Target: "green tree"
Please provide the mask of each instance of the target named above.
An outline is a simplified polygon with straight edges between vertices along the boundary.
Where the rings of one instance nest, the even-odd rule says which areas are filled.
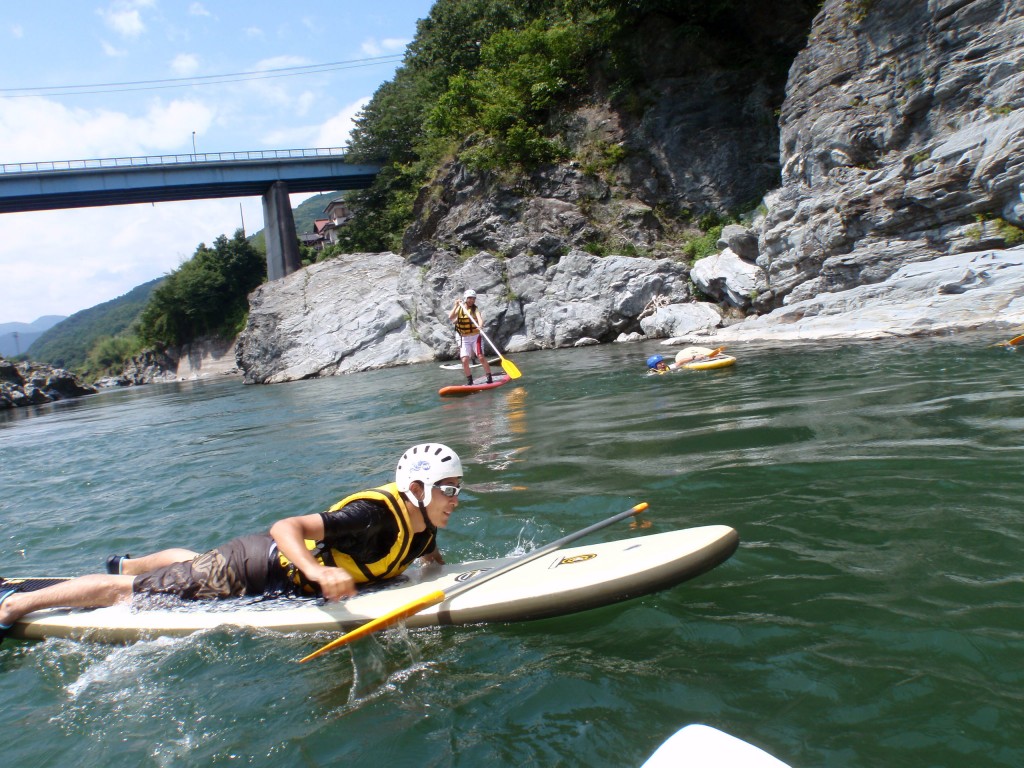
[[[248,311],[248,294],[266,279],[265,257],[238,230],[230,240],[222,234],[215,240],[212,249],[201,243],[192,258],[170,274],[153,293],[140,318],[138,335],[146,345],[158,347],[175,346],[187,343],[202,335],[234,336],[243,327]]]
[[[398,250],[413,213],[416,196],[444,162],[454,158],[480,170],[522,174],[533,166],[560,158],[566,151],[553,127],[558,111],[572,109],[574,100],[605,89],[617,107],[640,118],[645,107],[648,32],[655,25],[674,41],[680,70],[698,74],[704,66],[745,66],[773,72],[781,88],[795,53],[801,48],[821,0],[796,0],[782,5],[755,0],[436,0],[428,17],[418,23],[417,34],[393,80],[381,86],[357,119],[350,141],[351,158],[384,165],[371,188],[352,193],[348,199],[355,218],[346,228],[346,243],[360,250]]]
[[[121,336],[109,336],[99,339],[88,353],[82,374],[87,380],[94,380],[102,376],[117,373],[124,369],[124,361],[143,350],[143,343],[136,335],[123,335]]]

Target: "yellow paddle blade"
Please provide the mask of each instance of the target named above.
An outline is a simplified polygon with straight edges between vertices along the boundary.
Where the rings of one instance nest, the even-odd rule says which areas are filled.
[[[502,363],[502,367],[511,380],[521,378],[522,374],[516,365],[512,361],[502,357],[501,359]]]
[[[437,590],[406,604],[378,618],[364,624],[325,645],[319,649],[301,659],[299,663],[304,663],[320,656],[329,651],[360,638],[364,637],[443,601],[446,596],[443,590]]]
[[[989,347],[1006,347],[1015,346],[1021,343],[1024,339],[1024,335],[1020,335],[1008,340],[989,345]]]

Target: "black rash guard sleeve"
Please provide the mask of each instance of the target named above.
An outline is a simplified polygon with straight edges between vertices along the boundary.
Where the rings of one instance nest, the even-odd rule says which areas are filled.
[[[398,534],[398,528],[391,513],[382,502],[366,499],[357,499],[347,504],[339,510],[320,513],[324,524],[324,543],[326,547],[339,550],[362,562],[375,562],[386,555]],[[427,530],[413,535],[409,555],[402,564],[407,564],[416,558],[429,554],[437,549],[435,537]]]

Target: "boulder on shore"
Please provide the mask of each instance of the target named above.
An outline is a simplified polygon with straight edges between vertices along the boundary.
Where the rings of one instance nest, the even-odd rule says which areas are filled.
[[[0,409],[43,404],[65,399],[74,398],[89,394],[94,394],[98,391],[95,387],[85,384],[76,376],[65,369],[30,362],[14,363],[0,357]]]

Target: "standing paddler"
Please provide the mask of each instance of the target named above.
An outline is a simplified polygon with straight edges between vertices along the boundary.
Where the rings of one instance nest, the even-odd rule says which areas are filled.
[[[468,386],[474,383],[470,368],[472,362],[471,358],[475,356],[485,370],[487,384],[493,383],[491,368],[483,352],[479,329],[483,327],[483,318],[481,310],[476,304],[476,292],[472,289],[467,289],[462,300],[457,299],[449,315],[449,319],[454,321],[456,330],[460,338],[459,354]]]

